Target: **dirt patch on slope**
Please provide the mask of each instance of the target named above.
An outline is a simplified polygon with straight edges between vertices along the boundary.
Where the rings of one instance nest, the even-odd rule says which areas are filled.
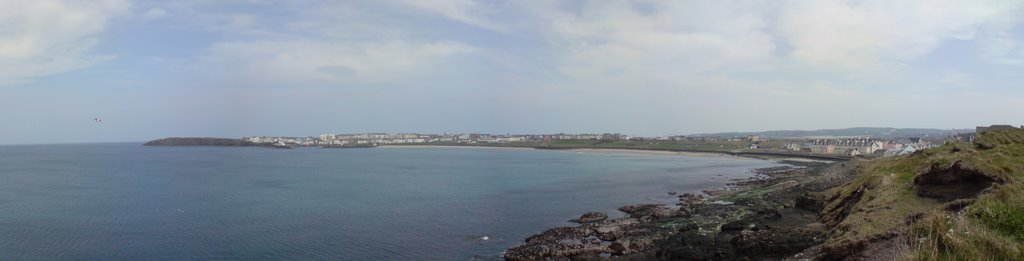
[[[952,201],[958,199],[974,198],[984,190],[990,187],[995,183],[1002,184],[1003,180],[965,166],[965,165],[958,161],[946,167],[934,165],[930,168],[918,174],[914,179],[915,191],[918,196],[930,198],[934,198],[943,202]]]

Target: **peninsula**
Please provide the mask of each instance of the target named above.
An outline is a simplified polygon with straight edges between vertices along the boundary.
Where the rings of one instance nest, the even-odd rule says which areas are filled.
[[[260,144],[240,139],[219,138],[199,137],[174,137],[170,138],[167,138],[150,141],[142,145],[147,146],[220,146],[237,147],[260,146]]]

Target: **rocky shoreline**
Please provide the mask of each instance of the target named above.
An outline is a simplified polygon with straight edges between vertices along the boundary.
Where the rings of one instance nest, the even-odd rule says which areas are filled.
[[[819,254],[813,250],[824,241],[825,226],[817,220],[817,215],[823,200],[815,196],[822,191],[841,184],[851,178],[852,168],[847,162],[830,163],[793,161],[787,166],[756,169],[754,177],[736,181],[725,188],[705,191],[708,196],[691,194],[678,195],[679,203],[674,206],[651,204],[630,205],[619,208],[627,216],[609,220],[606,213],[592,212],[573,220],[578,226],[554,228],[527,238],[523,244],[508,249],[503,256],[506,260],[600,260],[604,259],[627,260],[706,260],[812,258]]]

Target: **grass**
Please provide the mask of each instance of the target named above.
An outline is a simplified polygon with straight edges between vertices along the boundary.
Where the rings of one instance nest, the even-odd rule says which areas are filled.
[[[1024,129],[983,132],[974,143],[953,143],[904,156],[865,162],[858,166],[855,180],[827,192],[826,198],[830,198],[822,214],[823,220],[835,222],[836,228],[829,233],[825,248],[835,250],[854,247],[896,236],[906,236],[909,246],[903,258],[919,260],[1024,260],[1024,184]],[[916,175],[934,165],[947,166],[957,161],[1006,184],[992,186],[991,192],[980,195],[973,204],[957,212],[946,210],[944,203],[915,195],[913,182]]]
[[[970,208],[970,214],[978,218],[982,224],[1018,241],[1024,241],[1024,195],[1020,183],[1007,186],[979,200],[974,206]]]
[[[910,260],[1024,260],[1024,255],[1020,241],[1003,235],[1000,230],[991,228],[982,224],[970,214],[962,213],[953,213],[935,212],[926,219],[920,221],[913,226],[909,241],[910,249],[903,258]]]

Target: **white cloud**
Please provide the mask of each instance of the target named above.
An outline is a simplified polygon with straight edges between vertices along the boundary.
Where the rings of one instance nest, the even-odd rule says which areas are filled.
[[[484,14],[495,11],[486,8],[485,5],[475,0],[395,0],[398,2],[405,5],[411,6],[424,11],[442,16],[452,20],[479,27],[497,31],[504,31],[504,27],[486,18]]]
[[[230,42],[214,44],[203,59],[200,67],[217,74],[225,73],[230,75],[217,75],[219,77],[263,83],[292,83],[315,82],[344,83],[366,83],[389,82],[401,79],[415,79],[431,72],[431,68],[443,65],[445,60],[451,56],[475,51],[473,47],[454,42],[419,43],[400,41],[350,43],[316,41],[261,41],[257,42]]]
[[[142,14],[142,17],[148,19],[156,19],[161,18],[167,15],[168,13],[166,9],[160,8],[151,8]]]
[[[174,13],[186,13],[193,21],[200,21],[196,28],[217,33],[223,39],[210,45],[191,66],[209,76],[209,80],[269,86],[290,86],[313,83],[321,83],[353,85],[380,83],[413,83],[454,66],[459,55],[477,52],[478,48],[459,41],[419,36],[424,33],[408,28],[408,21],[392,19],[387,16],[407,14],[409,6],[404,5],[369,3],[327,3],[311,8],[307,5],[288,3],[275,4],[272,11],[276,15],[265,15],[269,10],[254,13],[240,12],[237,3],[198,3],[204,7],[178,6],[171,11],[188,10]],[[423,8],[435,8],[444,15],[456,15],[460,9],[468,13],[471,6],[460,3],[449,5],[439,2],[440,6],[414,4]]]
[[[35,77],[61,73],[87,67],[111,58],[110,56],[98,55],[91,52],[97,41],[97,35],[105,31],[109,19],[126,11],[130,3],[121,0],[81,1],[39,0],[30,1],[8,0],[0,0],[0,84],[25,81]]]
[[[580,1],[579,5],[555,4],[545,1],[520,3],[518,7],[534,16],[527,20],[542,21],[537,28],[548,43],[545,62],[564,77],[547,78],[532,89],[556,97],[571,96],[573,101],[558,99],[543,101],[525,94],[508,106],[515,109],[518,100],[552,104],[530,105],[551,110],[567,110],[566,117],[591,117],[643,115],[679,121],[666,125],[685,126],[691,121],[703,124],[685,128],[706,128],[722,130],[748,128],[820,128],[819,122],[838,128],[855,124],[905,126],[916,119],[910,113],[882,120],[876,116],[897,111],[914,111],[910,103],[954,101],[956,95],[949,92],[970,89],[998,97],[997,87],[975,88],[975,75],[948,75],[940,81],[943,71],[915,65],[915,61],[935,54],[943,61],[951,54],[934,53],[950,41],[985,42],[1015,27],[1022,1],[862,1]],[[1011,64],[1020,53],[1020,35],[1004,34],[1003,41],[990,41],[989,54]],[[806,122],[804,126],[784,126],[780,122],[755,117],[766,114],[789,115],[826,119]],[[944,85],[947,92],[924,101],[919,98],[921,92],[933,91]],[[953,46],[955,52],[971,53],[965,47]],[[831,115],[846,115],[852,108],[859,111],[856,115],[837,117]],[[592,106],[599,103],[613,106]]]
[[[861,1],[788,1],[780,10],[778,29],[792,48],[792,56],[811,65],[829,66],[833,65],[859,67],[877,65],[881,63],[898,63],[920,57],[933,51],[945,41],[954,39],[967,40],[975,37],[976,31],[985,29],[992,24],[1004,21],[1004,17],[1020,15],[1014,12],[1020,5],[1021,1],[967,1],[953,0],[943,1],[925,0],[903,1],[869,0]]]
[[[915,69],[906,64],[933,53],[949,41],[974,41],[982,45],[984,55],[988,60],[1005,64],[1017,64],[1023,57],[1020,36],[1005,33],[1017,26],[1024,1],[976,1],[944,0],[940,1],[827,0],[823,1],[581,1],[579,7],[542,1],[521,2],[517,7],[534,16],[529,19],[543,21],[538,27],[553,50],[549,52],[557,70],[575,80],[621,86],[628,83],[688,88],[701,77],[757,73],[763,77],[824,77],[828,80],[847,80],[853,78],[870,78],[882,83]],[[854,85],[861,89],[867,85]]]
[[[592,1],[583,6],[579,12],[566,11],[550,15],[547,35],[557,49],[559,70],[576,79],[623,77],[628,81],[639,79],[658,79],[670,81],[684,80],[689,75],[717,72],[724,69],[739,70],[771,60],[776,46],[766,29],[768,25],[764,13],[759,13],[755,5],[739,2],[677,2],[673,1],[657,2],[624,2]]]
[[[980,41],[982,56],[988,60],[995,63],[1011,65],[1024,65],[1024,42],[1016,39],[1004,32],[1000,32],[995,34]]]

